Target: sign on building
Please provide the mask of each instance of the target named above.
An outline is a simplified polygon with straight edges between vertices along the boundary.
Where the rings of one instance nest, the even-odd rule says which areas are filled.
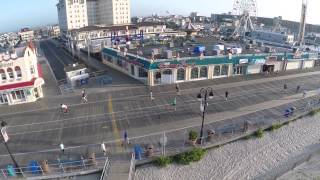
[[[7,135],[6,128],[4,127],[2,128],[1,129],[1,133],[4,140],[4,142],[8,142],[9,138],[8,133]]]

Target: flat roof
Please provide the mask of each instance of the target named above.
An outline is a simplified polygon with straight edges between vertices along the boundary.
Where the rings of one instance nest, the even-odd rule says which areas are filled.
[[[194,54],[194,49],[198,46],[204,46],[206,50],[205,52],[205,56],[214,56],[213,47],[216,45],[222,44],[227,48],[242,48],[242,53],[240,54],[260,54],[264,53],[265,47],[256,47],[251,49],[247,49],[245,48],[246,44],[241,43],[237,42],[227,42],[221,41],[213,37],[206,37],[204,38],[195,38],[195,41],[184,41],[176,42],[174,43],[174,47],[169,47],[169,43],[156,45],[146,45],[142,48],[128,50],[129,53],[136,54],[138,50],[142,52],[143,54],[139,56],[141,56],[148,59],[151,59],[151,54],[153,49],[160,49],[158,50],[163,52],[155,56],[155,59],[167,59],[165,56],[165,51],[167,50],[171,50],[174,52],[179,53],[180,58],[187,57],[199,57],[199,54],[195,53]],[[289,52],[292,51],[286,48],[276,47],[275,47],[267,46],[275,49],[275,53],[280,53]]]
[[[126,30],[128,26],[129,29],[137,29],[138,27],[149,26],[153,26],[164,25],[163,23],[151,22],[140,22],[142,23],[130,24],[120,25],[102,26],[87,26],[82,28],[71,30],[71,32],[84,32],[98,30],[106,30],[115,31]]]
[[[83,64],[76,64],[78,65],[73,66],[75,65],[70,65],[65,67],[64,70],[66,72],[68,72],[82,69],[86,69],[87,67]]]

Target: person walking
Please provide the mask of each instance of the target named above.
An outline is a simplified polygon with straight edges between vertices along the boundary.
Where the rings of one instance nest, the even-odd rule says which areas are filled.
[[[296,89],[296,93],[298,93],[300,90],[300,85],[298,85]]]
[[[124,141],[127,146],[129,143],[128,134],[126,130],[124,132]]]
[[[153,93],[151,89],[150,92],[150,98],[152,102],[155,98],[153,97]]]
[[[284,90],[287,90],[287,84],[284,84]]]
[[[85,89],[83,89],[82,92],[82,101],[83,103],[87,103],[87,95]]]
[[[176,91],[177,95],[180,95],[180,88],[178,84],[176,84]]]
[[[65,149],[64,145],[61,141],[60,148],[62,153],[64,153]]]
[[[65,104],[61,104],[61,109],[63,113],[67,113],[68,111],[68,106]]]
[[[227,102],[229,93],[227,90],[225,93],[225,99]]]
[[[304,90],[302,96],[303,94],[303,98],[305,98],[307,94],[307,92],[308,91]]]

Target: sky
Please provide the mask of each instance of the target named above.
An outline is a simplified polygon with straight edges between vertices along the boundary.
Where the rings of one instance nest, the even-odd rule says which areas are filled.
[[[24,27],[35,27],[45,25],[58,23],[58,19],[56,7],[58,0],[2,0],[0,7],[0,32],[17,31]],[[199,15],[209,15],[212,13],[226,13],[233,10],[233,0],[131,0],[132,7],[131,8],[132,16],[145,16],[153,14],[166,15],[167,10],[171,14],[175,14],[188,15],[190,12],[195,11],[199,13]],[[301,12],[301,0],[256,0],[258,5],[258,16],[265,17],[270,17],[281,16],[285,19],[290,20],[299,21]],[[308,0],[308,7],[307,22],[313,24],[320,24],[320,0]]]

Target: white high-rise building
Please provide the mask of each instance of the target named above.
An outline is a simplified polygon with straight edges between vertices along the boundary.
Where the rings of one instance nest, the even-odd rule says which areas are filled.
[[[57,5],[59,21],[59,25],[62,32],[66,32],[68,30],[76,29],[90,25],[110,25],[129,24],[131,23],[131,19],[130,0],[59,0],[59,3]]]
[[[98,10],[98,20],[99,24],[108,25],[128,24],[132,23],[131,22],[131,19],[130,0],[98,0],[98,5],[99,3]]]
[[[88,26],[88,25],[87,5],[86,0],[59,0],[59,2],[57,5],[58,14],[60,30],[65,33],[66,31],[83,27]]]

